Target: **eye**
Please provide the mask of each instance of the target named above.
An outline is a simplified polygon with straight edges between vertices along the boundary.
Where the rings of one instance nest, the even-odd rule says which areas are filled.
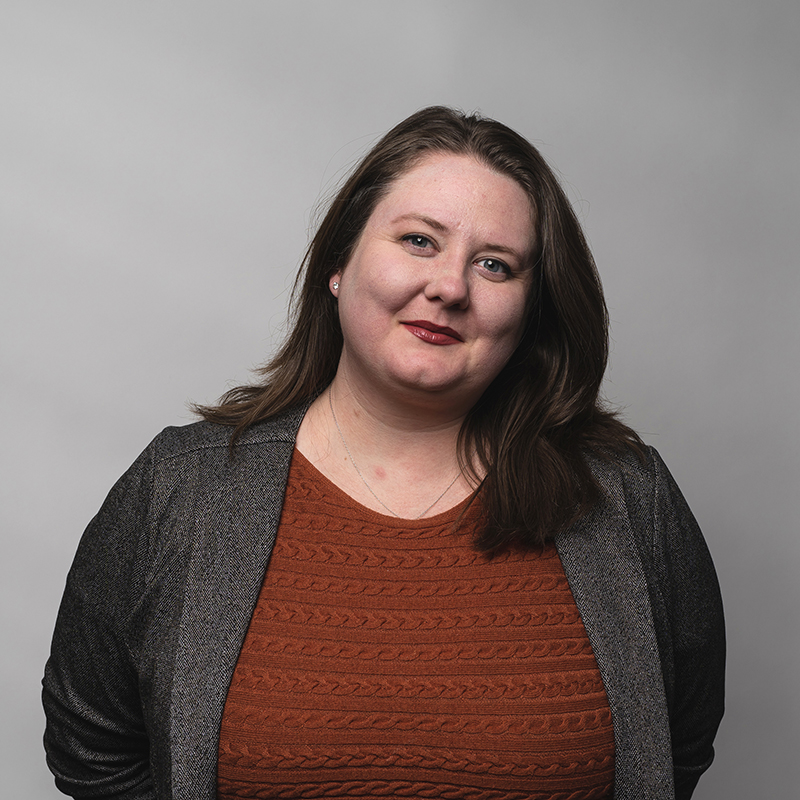
[[[484,258],[474,262],[492,275],[500,277],[509,275],[512,272],[506,263],[498,259],[492,258]]]
[[[434,249],[434,243],[426,236],[419,234],[408,234],[402,237],[402,241],[410,246],[414,251],[428,251]]]

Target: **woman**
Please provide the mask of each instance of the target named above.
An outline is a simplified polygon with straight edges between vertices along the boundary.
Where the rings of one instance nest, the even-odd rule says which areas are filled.
[[[83,537],[67,585],[44,681],[48,759],[60,789],[77,797],[172,798],[303,797],[688,798],[713,756],[712,742],[722,714],[724,639],[719,591],[709,554],[690,512],[660,458],[597,401],[607,356],[607,316],[598,277],[575,216],[551,171],[528,141],[496,122],[434,106],[414,114],[387,134],[363,160],[336,196],[308,251],[292,332],[258,385],[235,388],[217,407],[200,409],[206,421],[160,434],[120,481]]]

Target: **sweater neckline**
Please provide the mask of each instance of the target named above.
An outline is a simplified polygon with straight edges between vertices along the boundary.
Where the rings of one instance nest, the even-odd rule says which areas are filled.
[[[477,505],[477,490],[453,506],[437,514],[416,519],[397,517],[379,512],[364,505],[343,490],[323,473],[295,446],[293,453],[291,469],[297,464],[316,481],[322,486],[325,493],[339,498],[339,504],[358,511],[360,516],[380,520],[383,527],[424,528],[457,522],[469,509],[470,505]]]

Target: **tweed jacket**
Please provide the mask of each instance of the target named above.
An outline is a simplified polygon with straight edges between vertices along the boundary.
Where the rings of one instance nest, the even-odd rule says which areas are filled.
[[[117,483],[83,537],[67,580],[44,680],[47,758],[58,787],[70,796],[132,800],[215,800],[219,732],[227,691],[263,579],[278,526],[290,461],[304,408],[250,428],[229,458],[229,429],[203,422],[162,432]],[[611,708],[615,740],[615,799],[628,800],[687,798],[713,757],[712,742],[723,711],[724,637],[720,594],[711,558],[689,509],[658,455],[652,450],[646,464],[634,458],[593,467],[604,490],[604,499],[584,518],[556,538],[558,551],[596,657]]]

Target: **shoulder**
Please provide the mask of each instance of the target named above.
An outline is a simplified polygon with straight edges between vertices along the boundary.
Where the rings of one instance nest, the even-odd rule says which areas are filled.
[[[166,586],[160,575],[179,572],[188,565],[197,542],[210,532],[217,536],[223,519],[228,525],[241,508],[250,507],[272,488],[282,496],[284,476],[288,471],[296,432],[305,409],[301,408],[250,427],[230,452],[231,428],[206,422],[164,429],[146,448],[113,487],[81,539],[71,573],[76,585],[93,586],[94,595],[105,598],[110,608],[133,609],[151,586]]]
[[[158,434],[146,450],[153,462],[157,464],[201,456],[227,458],[231,452],[231,439],[234,428],[204,421],[200,421],[189,425],[168,427]],[[235,443],[234,453],[273,444],[293,444],[306,409],[304,405],[256,424],[247,429]]]
[[[231,498],[246,491],[256,479],[280,481],[290,462],[297,430],[305,412],[304,406],[252,426],[239,439],[231,450],[232,428],[203,421],[179,427],[168,427],[158,434],[113,486],[97,515],[85,533],[79,550],[88,548],[92,542],[114,542],[122,550],[151,549],[155,542],[163,541],[172,521],[181,538],[198,513],[209,506],[207,500],[211,495]],[[107,544],[102,544],[103,549],[113,549]]]
[[[587,460],[594,477],[606,496],[618,500],[624,499],[627,503],[653,503],[671,499],[683,501],[675,480],[659,453],[654,447],[646,445],[639,451],[629,449],[622,453],[603,458],[592,455],[587,456]]]
[[[657,450],[647,445],[641,452],[632,451],[607,459],[589,457],[589,463],[595,478],[602,491],[602,499],[597,510],[601,519],[616,518],[633,538],[646,565],[660,572],[659,565],[675,550],[706,548],[696,520],[675,480]]]
[[[661,479],[669,473],[656,449],[646,445],[639,451],[630,448],[621,453],[615,453],[604,458],[591,454],[587,456],[587,461],[594,477],[606,497],[612,500],[630,502],[645,502],[652,498]]]

